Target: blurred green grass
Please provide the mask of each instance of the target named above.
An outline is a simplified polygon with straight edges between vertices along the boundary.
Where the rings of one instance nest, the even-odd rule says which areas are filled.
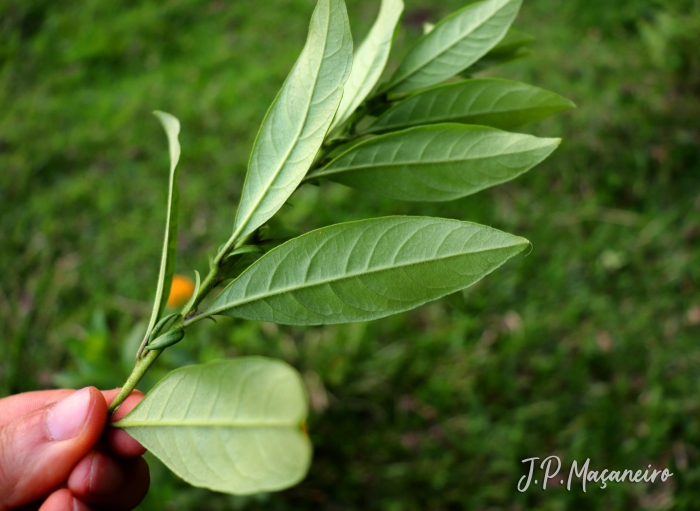
[[[286,358],[305,374],[314,409],[309,430],[317,450],[309,477],[300,486],[278,494],[233,498],[187,487],[152,460],[154,482],[143,509],[328,509],[429,510],[696,509],[698,483],[700,327],[700,105],[700,76],[693,52],[700,7],[692,0],[601,2],[528,0],[515,26],[538,37],[533,57],[490,73],[531,83],[573,98],[579,109],[527,129],[532,133],[565,138],[554,157],[516,181],[453,203],[419,205],[372,197],[333,184],[301,188],[273,229],[295,234],[335,222],[393,214],[423,214],[476,221],[530,238],[534,249],[465,292],[461,310],[444,301],[370,324],[302,329],[227,320],[197,327],[184,344],[166,353],[145,388],[176,365],[250,353]],[[265,112],[302,47],[313,1],[133,0],[123,2],[7,0],[0,7],[0,393],[5,394],[60,385],[120,385],[130,368],[131,345],[150,306],[163,228],[167,161],[166,140],[150,111],[162,108],[182,121],[180,274],[206,269],[207,257],[230,231],[252,141]],[[611,469],[667,467],[675,474],[665,485],[612,484],[605,488],[516,491],[526,457],[560,455],[567,470],[573,460]],[[418,37],[423,22],[437,19],[463,5],[465,0],[409,0],[396,56]],[[366,32],[377,9],[375,0],[347,0],[356,40]]]

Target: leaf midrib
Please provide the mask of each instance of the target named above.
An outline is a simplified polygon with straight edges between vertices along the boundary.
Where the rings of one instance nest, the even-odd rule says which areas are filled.
[[[315,174],[311,174],[308,178],[325,178],[345,172],[366,171],[372,169],[376,169],[380,167],[399,167],[409,165],[413,167],[441,165],[445,165],[463,162],[470,162],[491,159],[502,156],[506,156],[529,152],[546,147],[545,145],[520,151],[503,152],[491,155],[474,158],[464,158],[449,160],[424,160],[397,162],[382,163],[349,167],[345,167],[331,171],[321,172]]]
[[[370,134],[387,130],[393,130],[409,128],[430,120],[430,124],[451,123],[457,122],[461,119],[468,119],[472,117],[483,116],[498,114],[523,113],[550,108],[558,107],[560,105],[546,105],[544,106],[522,108],[504,109],[498,110],[496,109],[465,113],[453,116],[430,117],[429,114],[410,122],[396,123],[374,124],[367,128],[365,133]]]
[[[228,310],[242,306],[252,302],[265,299],[274,296],[341,281],[360,276],[365,276],[392,270],[406,268],[420,264],[442,261],[458,257],[516,246],[516,243],[508,245],[496,246],[486,249],[470,251],[443,257],[429,259],[402,264],[382,267],[373,269],[369,271],[357,272],[330,279],[316,281],[311,283],[300,285],[293,288],[287,288],[257,295],[226,306],[208,310],[199,318],[212,316]]]
[[[313,98],[318,86],[319,76],[319,70],[323,67],[330,34],[330,27],[332,15],[332,8],[330,0],[327,5],[329,6],[327,23],[324,38],[322,57],[314,77],[314,82],[312,92],[309,96],[309,100],[307,105],[303,123],[295,136],[294,142],[284,156],[280,164],[274,173],[272,178],[264,185],[264,192],[260,194],[258,199],[253,204],[253,206],[234,234],[234,238],[244,231],[258,209],[260,205],[264,200],[275,182],[286,165],[291,155],[297,146],[301,135],[304,131],[309,119],[309,113],[313,104]]]
[[[198,428],[218,427],[241,428],[245,429],[252,428],[298,428],[301,422],[301,419],[293,421],[251,421],[230,419],[218,420],[193,420],[189,419],[183,420],[162,420],[125,420],[119,421],[113,424],[114,427],[122,428],[143,427],[191,427]]]

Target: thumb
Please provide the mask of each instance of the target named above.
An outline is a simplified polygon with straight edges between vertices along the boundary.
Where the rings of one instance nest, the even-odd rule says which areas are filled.
[[[101,393],[95,387],[88,387],[73,393],[62,400],[31,412],[0,428],[0,511],[17,507],[40,499],[64,484],[73,468],[91,449],[99,439],[105,426],[107,418],[107,405]]]

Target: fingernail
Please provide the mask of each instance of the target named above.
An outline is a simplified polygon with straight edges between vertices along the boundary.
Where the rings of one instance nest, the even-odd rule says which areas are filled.
[[[89,410],[91,401],[89,388],[84,388],[74,393],[70,396],[56,403],[49,410],[47,416],[46,423],[51,439],[55,441],[60,441],[70,439],[78,436],[85,427],[85,423]]]

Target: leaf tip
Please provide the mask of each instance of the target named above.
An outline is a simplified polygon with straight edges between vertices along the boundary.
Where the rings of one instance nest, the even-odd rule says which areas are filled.
[[[563,139],[559,137],[555,137],[553,138],[546,138],[542,139],[545,143],[545,147],[550,148],[552,149],[549,151],[548,156],[556,150],[561,144],[563,140]]]
[[[514,241],[513,245],[517,250],[516,254],[517,253],[523,252],[526,248],[530,247],[530,248],[532,252],[532,243],[527,239],[522,237],[516,236],[514,236]],[[526,255],[529,255],[529,251],[528,254]]]
[[[151,112],[156,116],[163,126],[167,133],[171,134],[175,136],[179,135],[180,129],[180,123],[178,118],[167,112],[156,110]]]

